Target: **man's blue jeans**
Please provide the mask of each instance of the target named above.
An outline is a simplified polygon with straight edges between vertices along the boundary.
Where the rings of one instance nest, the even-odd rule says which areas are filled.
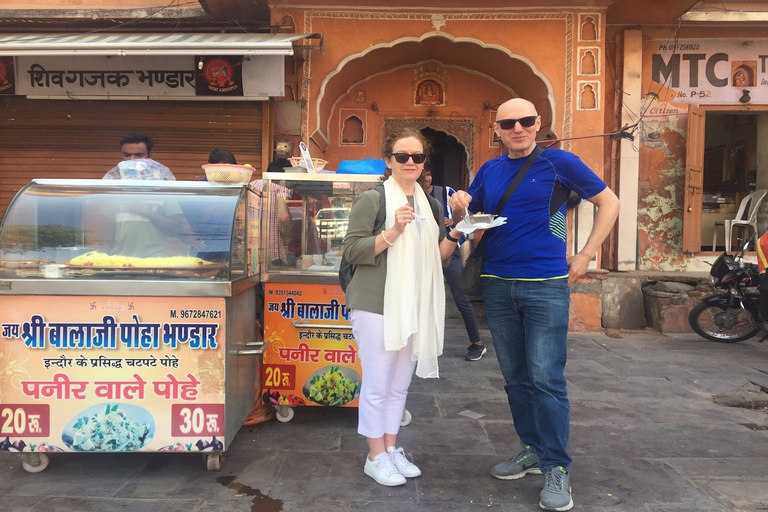
[[[567,395],[564,372],[567,356],[567,338],[570,296],[570,288],[566,279],[539,281],[514,281],[495,278],[483,278],[483,292],[486,317],[503,377],[515,428],[522,443],[529,445],[540,456],[539,467],[544,472],[558,465],[568,469],[571,459],[566,450],[569,434],[570,407]]]

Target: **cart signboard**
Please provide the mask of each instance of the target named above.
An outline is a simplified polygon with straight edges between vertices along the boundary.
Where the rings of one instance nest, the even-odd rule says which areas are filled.
[[[357,407],[361,383],[361,370],[357,347],[349,323],[349,313],[344,302],[344,294],[339,285],[335,284],[267,282],[265,286],[264,309],[264,340],[267,344],[263,357],[262,385],[265,403],[281,406],[330,406]]]
[[[219,451],[225,449],[225,298],[215,297],[50,296],[0,296],[0,449],[21,452]]]

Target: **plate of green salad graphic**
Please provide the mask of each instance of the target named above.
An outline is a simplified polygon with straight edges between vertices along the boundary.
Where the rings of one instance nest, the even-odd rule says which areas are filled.
[[[351,403],[359,395],[361,384],[361,379],[358,373],[352,368],[341,366],[332,365],[320,368],[309,377],[303,387],[303,392],[306,398],[315,403],[328,406],[342,406]]]

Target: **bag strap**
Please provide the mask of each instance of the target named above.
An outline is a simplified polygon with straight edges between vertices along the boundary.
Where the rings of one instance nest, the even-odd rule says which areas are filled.
[[[373,234],[376,235],[378,230],[382,227],[385,221],[386,215],[386,206],[384,186],[382,185],[378,185],[373,187],[380,195],[380,203],[376,218],[374,223]]]
[[[528,157],[519,171],[508,187],[498,203],[493,216],[497,216],[501,213],[532,164],[543,151],[541,147],[537,145],[533,151]],[[487,237],[483,236],[472,253],[480,254],[486,238]]]

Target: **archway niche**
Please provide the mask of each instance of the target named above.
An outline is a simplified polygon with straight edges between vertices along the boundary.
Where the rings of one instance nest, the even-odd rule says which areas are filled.
[[[343,123],[341,144],[361,144],[364,142],[365,138],[363,123],[361,119],[355,115],[351,115],[345,119]]]

